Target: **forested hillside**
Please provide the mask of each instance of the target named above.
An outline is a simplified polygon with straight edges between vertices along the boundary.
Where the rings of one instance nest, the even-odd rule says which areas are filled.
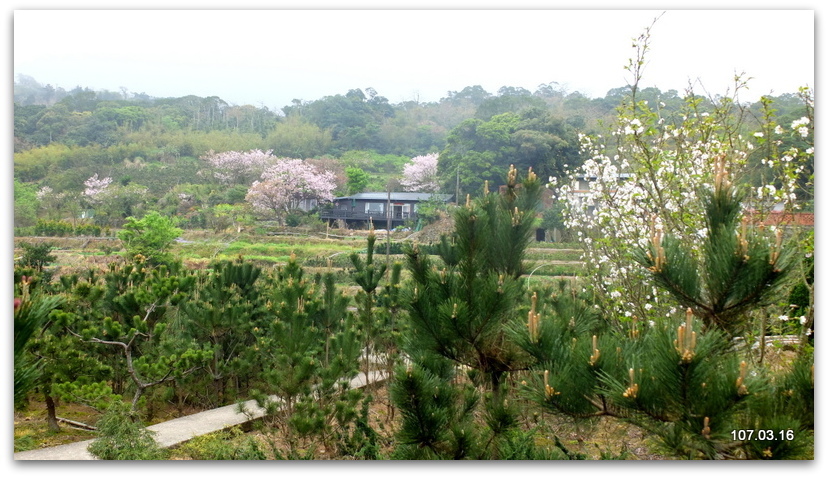
[[[444,192],[477,195],[484,181],[497,182],[511,163],[521,170],[531,167],[542,177],[561,177],[582,163],[578,134],[598,134],[610,127],[629,86],[610,90],[604,98],[588,98],[577,92],[568,92],[555,83],[540,85],[534,93],[523,88],[503,87],[493,94],[476,85],[450,92],[438,102],[393,104],[370,87],[312,100],[295,100],[278,111],[249,105],[233,105],[217,97],[154,98],[142,93],[98,91],[80,87],[67,91],[20,74],[14,86],[14,133],[15,227],[33,227],[38,219],[74,221],[88,213],[101,226],[119,227],[127,217],[153,210],[180,216],[182,227],[210,227],[230,208],[249,210],[248,191],[258,174],[230,183],[218,181],[214,164],[204,159],[213,153],[267,151],[274,158],[297,158],[335,175],[335,195],[386,189],[389,180],[401,180],[404,167],[413,157],[439,153],[438,174]],[[690,100],[676,92],[647,88],[637,92],[638,98],[658,107],[661,115],[668,118]],[[771,98],[780,122],[803,116],[801,103],[794,93]],[[749,132],[762,116],[761,104],[744,105],[739,127]],[[109,180],[106,199],[89,196],[89,179]],[[702,113],[713,108],[710,99],[700,99],[696,108]]]

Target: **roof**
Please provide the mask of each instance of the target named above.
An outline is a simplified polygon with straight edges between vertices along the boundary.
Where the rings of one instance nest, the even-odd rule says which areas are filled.
[[[778,211],[772,211],[763,218],[761,214],[748,212],[748,216],[754,221],[766,225],[776,225],[789,226],[793,225],[804,226],[814,226],[814,213],[810,212],[795,212],[797,213]]]
[[[445,194],[407,192],[390,192],[390,200],[395,201],[425,201],[433,198],[447,202],[453,198],[453,195]],[[350,196],[338,197],[334,200],[342,200],[346,199],[357,200],[371,200],[375,201],[380,200],[385,201],[389,199],[389,192],[366,192],[355,194]]]
[[[588,176],[581,174],[580,175],[576,175],[575,178],[581,180],[591,180],[593,181],[598,179],[598,176],[592,175]],[[617,173],[615,176],[619,179],[627,179],[633,176],[632,175],[631,173]]]

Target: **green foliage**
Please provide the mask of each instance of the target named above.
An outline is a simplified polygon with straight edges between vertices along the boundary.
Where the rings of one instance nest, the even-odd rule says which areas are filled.
[[[417,215],[424,225],[432,224],[441,218],[443,215],[448,213],[449,208],[448,204],[434,197],[430,197],[429,199],[419,202],[417,206]]]
[[[111,406],[113,402],[122,400],[121,395],[114,394],[109,384],[105,381],[91,382],[88,377],[81,377],[78,381],[71,382],[55,383],[52,388],[52,392],[58,397],[68,402],[84,404],[96,410],[105,411]]]
[[[203,350],[200,345],[177,336],[166,317],[170,308],[179,305],[191,291],[195,283],[195,277],[191,274],[182,272],[178,266],[170,267],[164,266],[150,267],[143,263],[129,263],[122,266],[112,265],[109,272],[103,276],[102,290],[99,297],[93,300],[96,307],[90,307],[68,314],[71,318],[69,325],[74,333],[88,343],[102,345],[108,360],[115,365],[115,375],[113,379],[113,390],[120,394],[127,379],[134,386],[133,407],[137,407],[146,390],[161,384],[181,379],[203,367],[209,358],[210,351]]]
[[[178,447],[177,451],[193,460],[263,460],[267,459],[259,444],[254,437],[246,436],[237,426],[228,430],[196,437]]]
[[[337,441],[340,453],[344,456],[351,456],[357,459],[372,460],[380,460],[385,458],[380,451],[380,444],[381,436],[372,428],[368,422],[369,412],[369,406],[372,400],[372,396],[368,395],[362,401],[362,406],[358,415],[350,426],[346,427],[344,431],[337,434]]]
[[[21,182],[15,176],[13,185],[14,191],[14,222],[15,227],[25,227],[33,225],[37,216],[38,203],[37,196],[37,189],[34,185]]]
[[[300,116],[292,114],[276,124],[271,132],[266,135],[265,142],[267,148],[273,150],[274,154],[281,157],[302,158],[309,158],[323,155],[329,152],[332,142],[331,132],[309,122]]]
[[[418,365],[398,367],[390,389],[392,399],[399,407],[402,420],[392,458],[410,460],[459,459],[492,459],[515,460],[540,459],[560,459],[561,455],[550,450],[543,450],[536,445],[534,430],[522,430],[519,421],[519,406],[497,395],[481,394],[472,385],[454,386],[454,371],[444,359],[433,356],[427,358],[421,354],[417,359]],[[476,423],[475,416],[482,415],[482,423]]]
[[[21,403],[36,384],[40,377],[43,363],[39,359],[27,354],[30,347],[30,341],[45,326],[49,313],[62,304],[63,300],[60,296],[45,296],[40,293],[30,293],[28,283],[24,281],[21,285],[21,297],[14,299],[14,337],[13,341],[14,365],[14,400],[15,404]]]
[[[356,167],[347,167],[345,171],[347,178],[347,182],[346,186],[348,195],[352,195],[358,193],[363,192],[369,184],[370,176],[363,169]]]
[[[573,234],[570,228],[566,227],[564,215],[565,207],[563,201],[556,201],[553,205],[543,211],[540,227],[549,230],[557,229],[561,235],[561,242],[567,242],[571,241]]]
[[[37,273],[42,273],[45,268],[57,260],[57,257],[51,253],[55,246],[53,243],[45,242],[35,244],[23,242],[19,245],[23,249],[23,253],[18,262],[18,266],[33,268]]]
[[[182,230],[176,227],[174,219],[164,216],[154,211],[147,214],[141,220],[133,217],[128,218],[126,223],[117,235],[124,243],[127,257],[131,259],[139,255],[152,264],[169,263],[172,259],[168,251],[174,240],[181,235]]]
[[[337,292],[332,274],[325,275],[320,288],[319,281],[306,279],[305,272],[292,257],[287,264],[277,269],[273,277],[268,277],[269,293],[265,315],[253,331],[256,341],[251,350],[260,366],[260,378],[266,388],[264,392],[253,393],[259,405],[269,411],[268,420],[276,423],[285,433],[290,448],[288,458],[312,455],[313,449],[307,449],[302,456],[300,441],[309,442],[314,437],[328,438],[333,434],[342,433],[356,417],[355,407],[362,393],[348,389],[349,381],[356,375],[358,358],[361,352],[358,331],[347,308],[348,299]],[[274,400],[264,393],[273,393],[279,400]]]
[[[595,353],[595,349],[604,350],[615,350],[615,342],[600,314],[595,310],[590,295],[574,291],[567,281],[562,280],[555,284],[533,291],[528,323],[510,323],[509,332],[510,336],[518,346],[532,357],[534,372],[527,379],[528,385],[524,390],[531,399],[539,403],[551,413],[577,417],[587,417],[601,410],[595,399],[596,389],[600,384],[600,374],[603,366],[612,365]]]
[[[747,219],[740,219],[743,195],[727,178],[727,173],[720,164],[714,188],[698,191],[705,213],[706,235],[702,243],[702,257],[695,259],[691,244],[683,243],[670,234],[662,238],[661,232],[654,231],[648,249],[638,252],[638,261],[649,270],[658,285],[668,291],[682,306],[691,308],[709,326],[716,326],[732,336],[741,334],[745,323],[748,309],[771,304],[788,274],[789,249],[782,247],[782,229],[777,230],[775,244],[771,245],[754,230],[748,230]]]
[[[273,286],[273,297],[269,300],[268,315],[272,317],[258,334],[258,349],[262,351],[263,358],[268,365],[264,371],[263,377],[275,393],[285,401],[288,416],[293,414],[293,408],[301,397],[310,393],[313,381],[320,365],[316,356],[321,345],[319,331],[313,325],[313,317],[318,314],[321,304],[311,291],[313,284],[305,280],[303,269],[293,260],[286,265],[278,269]]]
[[[376,180],[369,186],[380,190],[384,189],[385,182],[378,182],[377,179],[387,176],[399,176],[402,172],[405,164],[410,161],[410,157],[400,155],[388,154],[383,154],[369,150],[351,150],[343,153],[340,157],[340,162],[347,167],[360,168]]]
[[[608,380],[610,395],[614,402],[640,413],[633,418],[646,429],[651,430],[678,456],[696,457],[696,452],[711,458],[725,452],[732,441],[730,431],[736,427],[735,417],[741,412],[750,394],[760,392],[764,384],[747,373],[747,365],[734,353],[728,350],[727,338],[719,331],[713,328],[703,332],[695,331],[689,315],[686,324],[671,330],[661,326],[643,336],[641,345],[628,348],[626,364],[633,371]]]
[[[729,335],[752,335],[747,317],[770,302],[807,317],[803,330],[813,326],[813,236],[786,238],[784,246],[739,219],[746,196],[737,189],[686,190],[686,158],[724,153],[743,183],[764,184],[760,165],[813,146],[813,133],[786,130],[801,117],[813,124],[813,104],[785,95],[742,107],[728,97],[716,102],[635,86],[615,89],[594,100],[544,84],[534,93],[506,86],[493,96],[478,86],[451,93],[440,102],[391,104],[372,90],[358,90],[309,102],[295,100],[282,117],[264,108],[230,106],[217,97],[150,98],[109,92],[48,90],[32,81],[15,86],[14,221],[25,232],[44,236],[101,235],[101,227],[132,215],[121,234],[129,260],[103,274],[91,270],[50,281],[48,266],[55,261],[48,244],[26,245],[15,270],[14,352],[16,405],[37,386],[54,416],[55,399],[111,409],[100,423],[102,437],[92,446],[109,459],[163,459],[132,413],[152,396],[186,405],[210,406],[254,394],[270,413],[266,422],[288,438],[290,450],[276,458],[314,458],[317,443],[348,457],[380,460],[383,440],[368,422],[369,397],[347,387],[365,348],[392,367],[404,347],[412,365],[397,368],[390,395],[403,418],[393,459],[585,459],[555,437],[555,449],[541,449],[536,432],[521,420],[525,398],[555,420],[595,421],[609,415],[639,425],[672,458],[805,459],[813,449],[814,401],[813,351],[807,344],[780,373],[750,359],[750,353],[732,345]],[[249,184],[216,185],[197,158],[209,151],[272,149],[280,156],[321,157],[341,170],[350,192],[382,189],[416,153],[441,150],[440,170],[447,190],[477,191],[500,182],[499,172],[510,164],[545,178],[580,164],[573,127],[594,129],[621,105],[619,135],[600,150],[603,159],[631,150],[629,171],[659,175],[658,182],[636,181],[659,201],[637,201],[647,214],[623,215],[625,227],[644,232],[653,211],[670,234],[655,233],[637,256],[641,267],[610,289],[626,309],[610,308],[598,288],[621,269],[598,268],[591,284],[565,287],[563,282],[526,291],[527,245],[536,222],[531,188],[507,187],[504,195],[490,193],[453,212],[457,230],[437,243],[406,250],[407,270],[374,262],[375,238],[369,238],[367,255],[352,255],[350,278],[357,286],[357,316],[348,310],[352,299],[338,286],[348,271],[326,272],[311,279],[289,254],[296,244],[232,244],[223,253],[244,252],[248,260],[219,261],[199,273],[185,273],[168,252],[182,226],[240,232],[253,221],[243,204]],[[191,441],[180,450],[193,459],[263,459],[262,447],[236,429]],[[813,153],[798,155],[772,182],[780,194],[792,191],[809,201],[813,196]],[[96,224],[77,223],[84,179],[103,172],[114,179],[112,195],[96,208]],[[589,237],[604,247],[593,259],[630,265],[631,250],[643,241],[608,237],[621,231],[609,226],[607,237]],[[544,213],[542,226],[563,229],[559,203]],[[427,222],[440,217],[442,204],[423,204],[417,212]],[[288,262],[272,274],[252,264],[250,252],[264,262]],[[798,263],[784,251],[796,240],[810,256]],[[745,172],[736,153],[747,137],[759,146],[747,153]],[[288,401],[286,414],[277,414],[280,403],[250,389],[257,386]],[[743,441],[730,433],[737,429],[775,430]],[[693,308],[683,322],[664,313],[674,305]],[[319,227],[313,215],[287,217],[295,226]],[[51,199],[39,201],[37,191],[46,184],[56,190]],[[512,377],[525,382],[517,395],[510,387]],[[333,251],[324,250],[314,261],[320,267]],[[119,399],[133,391],[133,411]],[[637,83],[643,61],[630,63]],[[793,274],[788,296],[776,294]],[[655,294],[645,275],[670,296]],[[622,183],[604,188],[615,199]],[[713,177],[706,166],[692,180]],[[704,199],[684,203],[684,192]],[[135,220],[147,206],[158,210]]]
[[[376,351],[374,344],[376,331],[379,325],[374,314],[376,296],[379,285],[387,269],[387,264],[375,264],[374,259],[376,237],[372,229],[367,238],[367,245],[365,259],[363,260],[358,253],[352,253],[349,257],[353,267],[351,274],[352,279],[361,289],[357,294],[356,299],[360,326],[364,335],[364,340],[363,344],[365,348],[364,371],[367,377],[370,367],[369,356]]]
[[[97,423],[99,437],[92,442],[88,448],[89,452],[99,459],[104,460],[163,460],[167,458],[168,452],[162,448],[154,441],[151,433],[138,422],[136,414],[130,411],[129,406],[122,402],[114,402]]]
[[[415,248],[407,253],[407,264],[412,281],[404,301],[408,305],[410,320],[406,348],[410,355],[414,350],[429,351],[486,374],[492,388],[496,392],[504,374],[522,365],[521,353],[508,341],[503,327],[514,320],[524,291],[522,279],[524,253],[531,237],[534,210],[540,193],[538,179],[531,173],[518,189],[517,172],[513,168],[508,175],[506,192],[499,194],[487,194],[455,212],[454,242],[449,249],[446,241],[446,268],[438,271],[431,259]]]
[[[101,226],[94,224],[79,223],[74,225],[68,221],[58,220],[50,220],[38,219],[34,227],[34,235],[41,236],[59,237],[70,236],[92,236],[97,237],[101,236],[103,230]]]
[[[39,219],[35,226],[35,234],[37,235],[57,237],[70,236],[73,232],[73,225],[67,221],[59,221]]]
[[[430,369],[419,365],[411,367],[398,367],[390,390],[392,399],[399,408],[402,422],[396,437],[397,443],[392,459],[419,460],[476,458],[476,448],[480,446],[468,411],[474,409],[479,399],[473,389],[467,388],[464,393],[451,385],[449,368]]]
[[[512,111],[497,114],[486,119],[467,119],[452,129],[447,138],[445,150],[440,151],[439,172],[443,180],[445,191],[454,190],[458,177],[461,190],[465,193],[479,191],[486,180],[495,185],[500,177],[499,172],[511,165],[520,170],[531,169],[541,177],[563,177],[568,167],[578,166],[581,162],[576,131],[570,125],[541,108],[531,108],[519,113]]]
[[[772,380],[769,386],[749,403],[748,413],[743,416],[738,425],[739,430],[755,430],[751,435],[733,437],[742,443],[742,448],[749,459],[774,460],[807,458],[808,449],[812,446],[815,417],[814,401],[815,395],[814,357],[812,350],[800,353],[787,370],[770,375]]]
[[[84,321],[83,312],[95,315],[95,309],[89,306],[101,298],[101,289],[77,278],[62,276],[60,282],[54,286],[57,291],[62,291],[60,295],[42,295],[43,299],[55,305],[41,325],[37,335],[32,337],[28,344],[32,355],[38,357],[38,371],[36,384],[46,400],[47,420],[50,430],[59,431],[59,426],[56,419],[56,396],[63,396],[63,392],[73,387],[93,386],[93,382],[100,383],[112,377],[112,369],[107,365],[95,346],[85,345],[70,330]],[[104,406],[101,402],[91,398],[88,403]],[[75,397],[64,396],[68,400],[74,401]]]

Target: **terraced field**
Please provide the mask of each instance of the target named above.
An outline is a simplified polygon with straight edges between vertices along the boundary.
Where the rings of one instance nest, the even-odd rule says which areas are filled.
[[[349,256],[353,253],[365,253],[367,231],[348,231],[325,233],[290,232],[272,235],[228,234],[215,234],[208,231],[186,231],[173,247],[172,252],[182,259],[185,266],[191,269],[203,269],[216,260],[232,260],[240,256],[265,268],[286,263],[292,255],[311,273],[327,270],[339,272],[343,283],[348,283],[348,271],[351,266]],[[109,263],[122,260],[123,248],[118,238],[63,237],[17,237],[15,241],[15,257],[19,258],[22,253],[19,243],[48,243],[54,246],[52,253],[57,259],[51,267],[57,277],[64,274],[80,273],[89,268],[106,270]],[[527,279],[531,281],[546,281],[564,277],[574,277],[582,274],[583,266],[576,244],[535,243],[527,250]],[[399,250],[396,243],[412,243],[409,233],[392,233],[391,240],[395,250]],[[386,235],[379,235],[377,243],[377,254],[384,258],[386,247]],[[388,262],[403,261],[403,254],[391,254]]]

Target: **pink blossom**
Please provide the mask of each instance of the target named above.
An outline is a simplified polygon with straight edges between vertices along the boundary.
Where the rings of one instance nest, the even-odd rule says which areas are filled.
[[[259,212],[274,213],[278,215],[298,207],[301,201],[306,200],[329,201],[333,200],[333,192],[336,187],[334,172],[326,171],[321,171],[314,166],[302,160],[289,158],[279,158],[275,163],[267,168],[261,175],[261,180],[253,182],[245,199]]]

